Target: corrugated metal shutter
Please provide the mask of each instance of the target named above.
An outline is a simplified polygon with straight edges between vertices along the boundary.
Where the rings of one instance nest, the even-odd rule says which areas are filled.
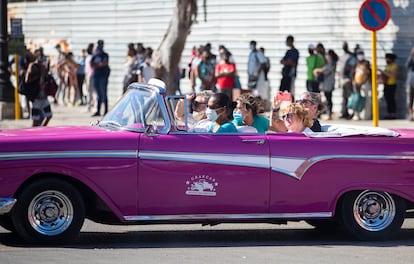
[[[194,25],[187,41],[182,60],[183,67],[187,64],[192,47],[210,42],[216,52],[220,43],[229,48],[235,57],[241,78],[242,84],[246,84],[246,69],[249,41],[253,39],[266,49],[266,55],[270,57],[272,65],[270,76],[273,95],[279,87],[281,66],[279,62],[286,50],[285,42],[286,36],[290,34],[295,37],[295,44],[300,53],[300,58],[296,83],[296,95],[305,90],[306,67],[305,62],[308,44],[322,42],[326,49],[333,49],[341,56],[342,41],[347,40],[352,48],[358,42],[364,50],[369,60],[371,60],[371,32],[364,29],[359,23],[358,12],[363,1],[323,0],[262,0],[255,2],[244,0],[207,0],[207,22],[204,22],[202,1],[199,1],[199,10],[198,23]],[[79,1],[46,1],[35,3],[9,3],[9,16],[23,18],[23,29],[27,40],[45,46],[46,51],[53,55],[53,47],[59,39],[67,39],[75,55],[90,42],[94,42],[98,39],[104,39],[106,49],[110,56],[111,71],[109,94],[114,101],[122,92],[122,82],[127,42],[141,42],[156,49],[165,33],[176,1],[156,0]],[[414,37],[414,4],[410,1],[388,1],[392,12],[392,17],[386,28],[377,33],[378,45],[378,68],[384,68],[384,53],[396,52],[401,70],[399,90],[397,94],[399,98],[399,112],[405,112],[405,90],[403,86],[404,73],[403,64],[413,45]],[[337,88],[334,94],[334,111],[338,112],[342,93]],[[182,84],[184,91],[189,91],[188,81],[184,80]]]

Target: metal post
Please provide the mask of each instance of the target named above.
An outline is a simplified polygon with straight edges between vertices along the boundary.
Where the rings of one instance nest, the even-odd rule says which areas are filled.
[[[18,88],[17,87],[14,89],[15,103],[15,120],[20,120],[21,113],[20,108],[20,100],[18,92]],[[16,86],[18,86],[19,82],[19,55],[17,54],[14,55],[15,65],[15,72]]]
[[[0,3],[0,102],[14,102],[14,88],[10,80],[10,73],[8,69],[8,54],[7,31],[7,0],[1,0]]]
[[[371,72],[372,78],[372,110],[373,122],[373,126],[378,127],[379,113],[378,93],[377,86],[377,68],[376,41],[377,43],[376,36],[376,31],[373,30],[372,33],[372,74]]]

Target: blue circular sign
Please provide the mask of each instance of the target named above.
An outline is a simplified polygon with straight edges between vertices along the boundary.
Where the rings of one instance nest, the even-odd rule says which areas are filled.
[[[363,27],[369,30],[376,31],[383,28],[387,23],[390,17],[391,13],[389,5],[383,0],[366,0],[361,6],[359,13],[359,18],[361,23]]]

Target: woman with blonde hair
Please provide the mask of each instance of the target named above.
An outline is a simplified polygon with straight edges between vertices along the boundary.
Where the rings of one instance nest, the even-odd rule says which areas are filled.
[[[286,127],[288,130],[288,132],[298,133],[307,132],[314,132],[309,128],[313,125],[313,121],[308,109],[303,106],[302,104],[298,103],[292,103],[283,110],[283,115],[282,117]]]

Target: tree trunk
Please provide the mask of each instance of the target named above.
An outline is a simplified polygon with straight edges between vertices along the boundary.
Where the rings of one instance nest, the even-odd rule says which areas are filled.
[[[176,5],[173,16],[166,33],[160,45],[154,54],[153,61],[156,73],[156,78],[163,80],[166,84],[168,94],[175,94],[176,90],[174,79],[177,73],[182,54],[186,41],[187,36],[190,32],[191,26],[196,20],[197,12],[197,0],[176,0]]]

